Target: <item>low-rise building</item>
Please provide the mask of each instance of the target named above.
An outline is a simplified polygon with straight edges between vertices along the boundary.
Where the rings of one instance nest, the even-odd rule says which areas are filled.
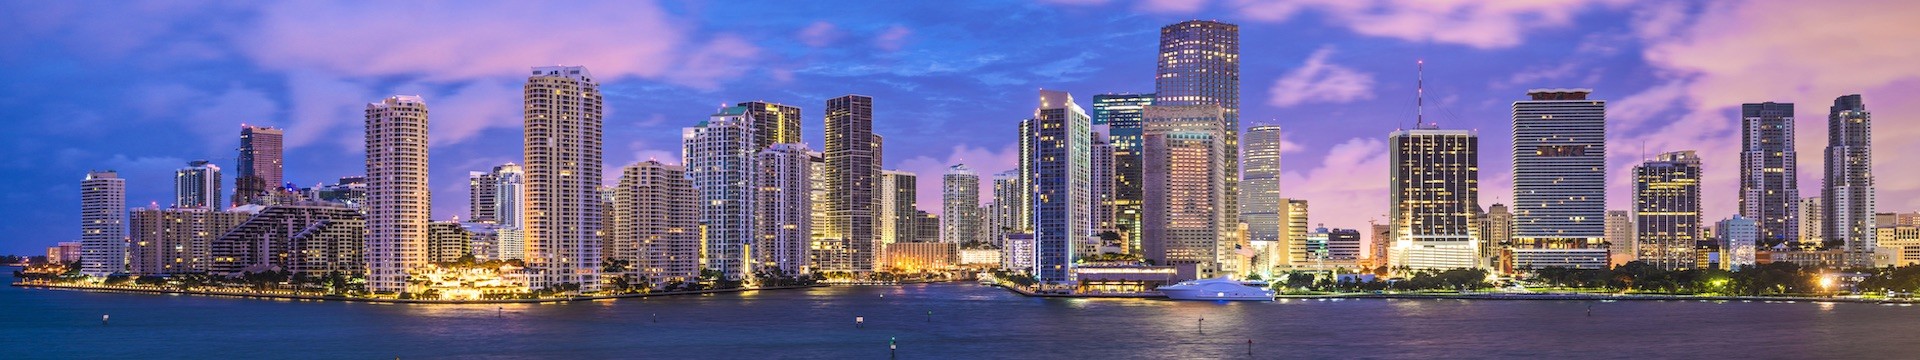
[[[1073,269],[1079,281],[1075,290],[1078,294],[1111,294],[1140,293],[1149,292],[1161,286],[1170,285],[1179,281],[1178,272],[1174,266],[1127,265],[1114,264],[1084,264]]]
[[[960,265],[965,266],[998,267],[1002,264],[1002,252],[998,249],[962,249],[960,252]]]
[[[364,276],[367,269],[365,252],[367,231],[364,215],[355,209],[335,204],[310,202],[306,203],[265,206],[247,210],[259,213],[232,230],[215,239],[211,247],[212,262],[209,272],[218,275],[235,276],[248,272],[285,271],[319,275],[337,271],[350,277]]]
[[[886,245],[886,256],[888,268],[893,272],[900,273],[906,273],[950,270],[960,263],[958,245],[954,243],[930,242],[897,242]]]

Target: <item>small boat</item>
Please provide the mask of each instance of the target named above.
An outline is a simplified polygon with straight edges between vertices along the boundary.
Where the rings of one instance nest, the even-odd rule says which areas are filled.
[[[1205,300],[1250,301],[1273,301],[1276,292],[1262,287],[1248,286],[1247,283],[1223,277],[1219,278],[1192,280],[1166,286],[1158,287],[1157,290],[1174,300]]]

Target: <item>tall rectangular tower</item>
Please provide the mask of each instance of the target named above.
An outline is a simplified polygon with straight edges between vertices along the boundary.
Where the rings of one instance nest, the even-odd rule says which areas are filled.
[[[942,209],[939,238],[942,242],[955,243],[966,243],[980,241],[977,237],[980,233],[979,195],[980,181],[978,174],[974,172],[963,164],[954,164],[942,177]]]
[[[567,284],[577,285],[582,293],[598,291],[601,256],[601,211],[598,193],[603,174],[603,98],[596,82],[585,67],[577,66],[534,67],[524,87],[524,144],[526,160],[524,169],[526,192],[524,235],[529,286],[536,289]]]
[[[899,242],[911,242],[916,240],[915,233],[918,219],[914,218],[917,207],[917,175],[910,172],[895,170],[882,170],[876,195],[879,203],[876,213],[876,235],[883,245]]]
[[[1395,240],[1390,257],[1395,267],[1429,270],[1444,270],[1480,267],[1480,239],[1474,215],[1478,207],[1478,136],[1469,130],[1440,130],[1436,126],[1396,131],[1390,135],[1390,182],[1392,211],[1390,215]]]
[[[761,101],[740,102],[736,106],[743,108],[752,120],[755,131],[755,138],[753,144],[756,151],[765,149],[775,144],[796,144],[803,143],[802,134],[801,109],[797,106]]]
[[[1273,244],[1279,241],[1286,225],[1281,222],[1285,206],[1281,191],[1281,159],[1282,145],[1281,130],[1279,126],[1255,126],[1247,130],[1244,144],[1243,167],[1239,206],[1240,220],[1247,225],[1248,240],[1256,244]]]
[[[283,142],[284,132],[279,128],[243,125],[240,134],[241,143],[236,166],[239,172],[236,177],[234,205],[243,205],[261,203],[264,197],[283,182]]]
[[[1665,270],[1683,270],[1694,268],[1696,243],[1701,239],[1701,160],[1694,151],[1666,152],[1634,168],[1635,182],[1634,224],[1635,232],[1634,248],[1637,260]]]
[[[222,208],[222,183],[221,168],[205,160],[197,160],[189,163],[187,167],[176,170],[175,187],[175,206],[182,208],[217,209]]]
[[[1798,237],[1798,211],[1797,160],[1794,135],[1794,103],[1765,102],[1742,104],[1742,146],[1740,171],[1739,214],[1759,224],[1761,243],[1766,246]]]
[[[1224,141],[1225,131],[1220,107],[1210,105],[1156,105],[1146,108],[1147,127],[1143,140],[1143,174],[1142,247],[1144,257],[1158,264],[1191,267],[1196,275],[1202,278],[1225,274],[1230,248],[1224,238],[1232,225],[1226,223],[1224,213],[1233,212],[1225,207],[1225,172],[1223,159],[1228,151]]]
[[[91,171],[81,183],[81,249],[82,273],[88,276],[103,277],[127,270],[127,240],[125,188],[125,181],[113,171]]]
[[[689,175],[700,194],[700,219],[705,228],[705,250],[707,269],[720,272],[727,279],[742,279],[753,271],[747,247],[755,241],[754,217],[755,171],[754,162],[757,151],[751,148],[754,137],[751,120],[740,107],[728,107],[715,114],[691,131],[693,135],[687,146]]]
[[[1073,100],[1070,94],[1061,91],[1039,90],[1039,104],[1028,127],[1032,135],[1026,142],[1032,145],[1027,154],[1031,157],[1031,195],[1032,221],[1037,255],[1032,273],[1037,281],[1048,286],[1069,286],[1076,282],[1072,267],[1079,254],[1075,252],[1083,244],[1097,239],[1092,232],[1091,155],[1091,119]]]
[[[1872,266],[1870,255],[1876,248],[1874,177],[1872,171],[1871,130],[1871,113],[1866,110],[1860,94],[1837,97],[1830,109],[1828,124],[1828,141],[1825,153],[1823,190],[1825,242],[1839,245],[1850,254],[1849,261],[1853,266]]]
[[[1538,269],[1553,266],[1589,269],[1606,268],[1609,254],[1604,244],[1605,186],[1605,101],[1589,99],[1591,89],[1536,89],[1529,91],[1530,100],[1513,102],[1513,147],[1515,234],[1513,253],[1515,267],[1521,269]]]
[[[809,149],[798,143],[773,144],[757,153],[755,159],[755,171],[753,175],[755,198],[753,202],[756,240],[750,245],[756,273],[796,276],[811,271],[808,255],[811,232],[811,191],[810,186],[811,158]]]
[[[831,237],[841,239],[851,268],[826,270],[864,273],[874,271],[877,238],[874,227],[877,199],[873,191],[878,183],[875,178],[879,175],[877,147],[873,131],[873,103],[871,97],[860,95],[847,95],[827,100],[824,133],[825,139],[824,154],[827,171],[829,229],[835,232]]]
[[[1238,120],[1240,96],[1239,30],[1237,25],[1208,20],[1191,20],[1166,26],[1161,29],[1155,86],[1155,105],[1214,105],[1222,107],[1225,125],[1225,148],[1231,150],[1225,155],[1224,168],[1226,174],[1232,174],[1225,179],[1227,224],[1238,224],[1238,189],[1240,166],[1238,150],[1241,127]]]
[[[611,232],[619,250],[609,256],[614,258],[628,260],[630,272],[657,284],[662,284],[673,281],[692,281],[699,276],[700,236],[699,195],[683,166],[667,165],[654,160],[648,160],[625,167],[616,192],[615,226]]]
[[[368,196],[367,207],[367,285],[369,290],[379,293],[407,292],[407,273],[428,263],[428,243],[431,202],[428,172],[428,108],[419,96],[399,95],[366,105],[365,114],[366,167]]]
[[[1110,145],[1113,149],[1113,194],[1111,202],[1114,214],[1114,226],[1124,237],[1124,248],[1130,252],[1137,252],[1140,243],[1141,179],[1143,175],[1141,168],[1141,139],[1144,129],[1143,108],[1153,104],[1155,94],[1101,94],[1093,97],[1093,124],[1104,124],[1108,126]]]

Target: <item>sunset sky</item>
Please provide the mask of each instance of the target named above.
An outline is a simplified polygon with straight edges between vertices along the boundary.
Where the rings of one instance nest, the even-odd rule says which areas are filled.
[[[1415,121],[1415,61],[1425,60],[1426,119],[1444,128],[1480,131],[1483,205],[1510,200],[1510,106],[1530,88],[1593,88],[1593,97],[1608,101],[1610,209],[1631,205],[1630,168],[1646,154],[1695,149],[1705,158],[1705,218],[1715,221],[1735,212],[1741,102],[1796,102],[1801,195],[1818,195],[1827,108],[1836,96],[1861,93],[1873,117],[1879,211],[1920,211],[1920,93],[1920,2],[1891,0],[1800,1],[1538,0],[1277,0],[1179,1],[1059,0],[1055,1],[672,2],[134,2],[74,1],[0,2],[0,167],[5,169],[0,252],[26,254],[79,236],[79,182],[89,169],[112,169],[128,179],[129,206],[169,205],[173,171],[198,158],[223,166],[230,194],[240,124],[271,125],[287,130],[286,178],[305,187],[363,173],[362,125],[364,104],[395,94],[422,95],[430,108],[435,220],[466,215],[466,173],[521,159],[520,87],[531,66],[562,64],[588,66],[606,93],[606,181],[625,164],[650,158],[679,163],[679,130],[704,119],[721,105],[759,99],[800,106],[810,146],[819,149],[824,100],[851,92],[875,97],[875,132],[885,137],[885,167],[919,173],[920,208],[939,212],[939,173],[955,162],[987,175],[1014,167],[1016,123],[1032,114],[1038,88],[1070,91],[1086,108],[1095,93],[1152,92],[1158,27],[1187,19],[1214,19],[1242,25],[1242,126],[1278,124],[1291,144],[1284,158],[1284,195],[1311,201],[1311,222],[1356,229],[1388,211],[1386,135]]]

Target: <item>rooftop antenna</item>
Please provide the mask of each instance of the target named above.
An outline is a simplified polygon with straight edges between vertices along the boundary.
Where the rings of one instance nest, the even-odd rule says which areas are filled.
[[[1424,59],[1416,61],[1417,70],[1416,93],[1416,120],[1415,129],[1419,128],[1425,124],[1423,108],[1424,102]]]

